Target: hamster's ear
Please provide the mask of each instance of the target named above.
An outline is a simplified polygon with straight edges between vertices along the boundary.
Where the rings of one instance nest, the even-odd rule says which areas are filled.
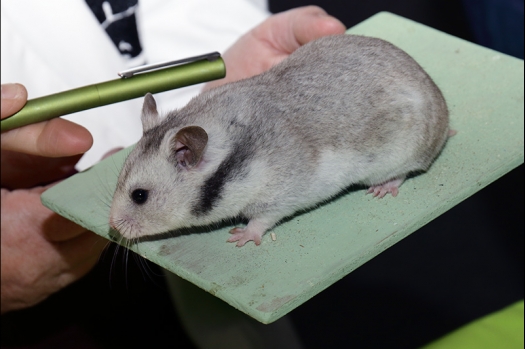
[[[141,119],[144,133],[155,126],[160,122],[160,118],[157,109],[156,103],[151,93],[147,93],[144,100]]]
[[[201,159],[208,141],[208,136],[205,130],[198,126],[187,126],[178,131],[172,139],[172,150],[178,164],[182,167],[187,168],[191,168],[197,165]]]

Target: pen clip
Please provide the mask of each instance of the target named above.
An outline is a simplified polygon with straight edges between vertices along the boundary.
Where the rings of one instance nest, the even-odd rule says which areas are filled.
[[[159,69],[167,67],[175,66],[198,61],[206,59],[209,61],[213,61],[220,57],[220,52],[212,52],[207,54],[185,58],[183,59],[152,64],[146,65],[141,66],[127,70],[119,72],[118,75],[122,78],[129,78],[137,74],[148,72]]]

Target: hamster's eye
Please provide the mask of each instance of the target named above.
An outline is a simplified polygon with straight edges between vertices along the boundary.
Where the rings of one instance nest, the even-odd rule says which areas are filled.
[[[131,197],[133,201],[137,204],[142,204],[146,202],[148,198],[148,191],[143,189],[136,189],[131,193]]]

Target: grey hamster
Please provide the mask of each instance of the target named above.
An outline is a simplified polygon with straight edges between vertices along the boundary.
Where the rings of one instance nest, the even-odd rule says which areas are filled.
[[[157,234],[184,227],[205,225],[241,215],[249,220],[247,226],[232,229],[229,241],[241,246],[252,239],[258,246],[264,233],[285,217],[333,197],[352,184],[371,186],[369,191],[380,197],[389,192],[394,196],[408,173],[427,170],[446,142],[449,130],[449,118],[446,103],[438,87],[421,67],[406,53],[388,42],[375,38],[351,35],[322,37],[299,48],[286,59],[263,74],[221,86],[203,93],[193,99],[183,108],[168,113],[164,118],[158,114],[154,97],[146,95],[142,112],[143,136],[126,160],[119,177],[110,212],[110,225],[126,238],[131,239]]]

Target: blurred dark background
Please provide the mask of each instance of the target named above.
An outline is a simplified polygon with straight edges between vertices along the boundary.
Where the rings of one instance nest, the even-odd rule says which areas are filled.
[[[417,348],[477,318],[500,309],[523,298],[524,290],[524,174],[522,165],[433,221],[330,287],[292,312],[291,318],[306,348]],[[182,328],[171,305],[160,269],[146,261],[137,262],[131,255],[127,262],[122,251],[115,256],[113,246],[88,276],[33,308],[1,316],[1,348],[194,348]],[[348,1],[270,1],[270,11],[276,12],[311,4],[319,5],[350,27],[381,11],[389,11],[445,32],[523,59],[523,1],[470,1],[370,0],[366,2]]]
[[[326,0],[315,1],[293,0],[286,0],[280,1],[270,0],[269,4],[271,13],[281,12],[296,7],[310,5],[316,5],[322,7],[325,11],[341,20],[348,28],[355,25],[381,11],[388,11],[458,37],[462,38],[519,58],[523,58],[524,52],[524,26],[523,22],[524,10],[524,0],[452,0],[448,1],[430,0],[389,0],[348,1]]]

